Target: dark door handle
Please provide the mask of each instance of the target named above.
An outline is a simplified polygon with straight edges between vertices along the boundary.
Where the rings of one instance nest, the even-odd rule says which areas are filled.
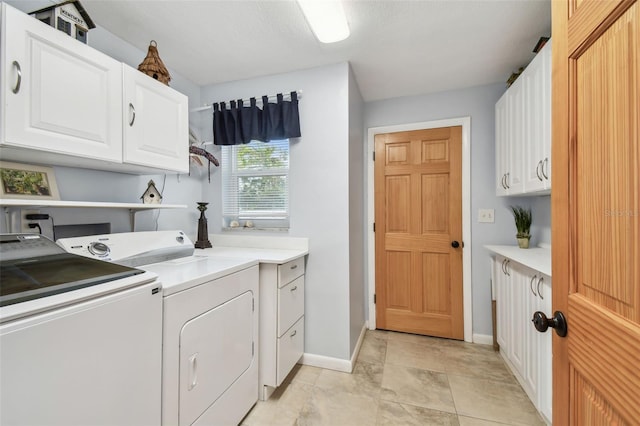
[[[451,246],[454,248],[458,248],[460,245],[460,243],[459,242],[454,240],[454,241],[451,242]]]
[[[541,332],[545,332],[549,327],[554,328],[557,334],[561,337],[565,337],[567,334],[567,322],[565,317],[563,313],[559,311],[554,312],[554,316],[551,318],[547,318],[543,312],[538,311],[534,313],[532,321],[537,331]]]

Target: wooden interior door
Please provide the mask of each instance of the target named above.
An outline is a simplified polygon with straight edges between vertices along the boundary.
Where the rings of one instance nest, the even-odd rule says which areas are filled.
[[[638,129],[640,121],[640,6],[636,1],[570,0],[553,2],[553,189],[552,194],[553,308],[565,312],[568,324],[568,335],[563,339],[554,334],[553,342],[554,382],[553,419],[555,425],[637,425],[640,420],[640,173],[640,159]]]
[[[375,168],[376,266],[376,328],[458,339],[464,339],[462,273],[462,193],[461,178],[462,156],[462,127],[455,127],[381,134],[375,136]]]

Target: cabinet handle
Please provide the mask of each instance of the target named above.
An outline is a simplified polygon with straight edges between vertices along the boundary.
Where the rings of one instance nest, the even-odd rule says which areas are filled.
[[[540,286],[543,281],[544,281],[544,277],[540,277],[537,284],[537,292],[539,297],[543,300],[544,300],[544,298],[540,290]]]
[[[536,174],[539,180],[542,181],[543,181],[543,179],[540,173],[543,164],[542,160],[540,160],[537,165],[536,170]]]
[[[531,278],[530,283],[530,289],[534,295],[535,296],[537,296],[536,292],[533,288],[533,280],[534,282],[537,276],[538,275],[535,275]]]
[[[20,89],[22,76],[21,73],[21,69],[20,65],[17,61],[13,61],[12,64],[15,68],[17,72],[17,80],[15,85],[12,91],[15,95],[16,94],[18,93]]]
[[[290,269],[293,270],[297,268],[299,266],[296,264],[292,266],[291,265]]]
[[[542,176],[543,174],[544,178],[548,180],[549,178],[548,174],[544,172],[546,167],[548,172],[548,158],[547,156],[544,160],[543,166],[541,168]]]
[[[504,190],[505,188],[506,190],[506,187],[504,183],[505,175],[504,173],[501,179],[500,183]]]
[[[508,276],[510,276],[510,274],[508,271],[507,267],[510,261],[509,259],[504,259],[502,265],[503,273]]]
[[[289,290],[292,292],[297,290],[297,286],[295,286]]]
[[[297,334],[297,330],[294,330],[292,334],[289,336],[292,338]]]
[[[134,106],[133,107],[132,103],[129,103],[129,107],[131,114],[130,113],[131,117],[129,124],[131,126],[133,126],[134,122],[135,122],[136,114]]]
[[[510,186],[508,182],[509,182],[509,178],[510,172],[508,172],[507,171],[505,180],[506,188],[509,189],[510,187]]]

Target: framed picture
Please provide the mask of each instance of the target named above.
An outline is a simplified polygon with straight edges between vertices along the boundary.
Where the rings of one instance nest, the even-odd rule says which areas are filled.
[[[60,198],[53,169],[49,167],[6,162],[0,161],[0,198],[15,199],[59,200]]]

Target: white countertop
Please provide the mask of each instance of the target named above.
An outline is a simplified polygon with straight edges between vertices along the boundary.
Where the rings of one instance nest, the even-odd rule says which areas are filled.
[[[508,258],[523,265],[547,275],[551,277],[551,252],[550,248],[544,247],[540,247],[525,249],[521,249],[517,246],[503,245],[485,245],[484,247],[491,252]]]
[[[254,259],[261,263],[271,263],[282,264],[308,254],[308,250],[300,249],[273,249],[265,248],[243,247],[219,246],[215,246],[207,249],[196,249],[195,254],[199,255],[241,258]]]
[[[206,249],[196,249],[195,255],[216,256],[250,259],[254,259],[261,263],[269,263],[282,264],[306,255],[309,253],[307,238],[268,236],[242,236],[211,234],[209,237],[213,247]]]

